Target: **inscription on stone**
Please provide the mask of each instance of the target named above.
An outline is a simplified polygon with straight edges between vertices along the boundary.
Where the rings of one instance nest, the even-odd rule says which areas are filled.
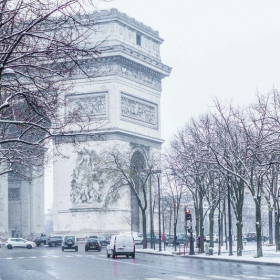
[[[149,124],[155,126],[157,125],[157,107],[156,105],[146,101],[143,101],[139,99],[122,93],[121,98],[121,115],[125,117],[139,121],[143,123]]]
[[[16,200],[20,200],[20,189],[18,188],[9,188],[8,191],[8,197],[9,201]]]

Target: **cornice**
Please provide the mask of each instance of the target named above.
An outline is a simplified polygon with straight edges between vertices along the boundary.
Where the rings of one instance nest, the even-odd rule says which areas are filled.
[[[126,14],[119,11],[115,8],[108,10],[95,11],[91,14],[91,18],[92,16],[94,22],[115,21],[120,21],[126,23],[126,24],[131,26],[138,30],[139,30],[149,35],[160,42],[163,42],[163,39],[159,36],[159,32],[154,30],[150,27],[138,21],[134,18],[130,17]]]
[[[109,55],[114,52],[119,52],[123,54],[125,54],[131,57],[132,58],[137,59],[140,63],[144,63],[158,69],[165,77],[170,75],[172,68],[164,64],[158,59],[146,54],[145,52],[137,50],[136,49],[132,47],[127,47],[129,46],[121,44],[119,45],[115,45],[110,48],[110,50],[106,51],[107,52],[102,55]]]

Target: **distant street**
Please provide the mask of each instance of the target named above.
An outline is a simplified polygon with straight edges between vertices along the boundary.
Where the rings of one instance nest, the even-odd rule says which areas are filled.
[[[115,259],[107,259],[105,247],[101,252],[85,252],[83,244],[79,244],[79,252],[72,251],[62,252],[60,246],[55,248],[43,247],[38,247],[32,250],[24,249],[16,249],[8,250],[4,245],[0,251],[0,280],[17,280],[21,279],[30,280],[34,279],[38,280],[57,279],[65,280],[102,279],[107,280],[111,279],[128,280],[169,280],[173,279],[190,280],[220,279],[228,280],[249,279],[274,280],[279,279],[280,271],[280,267],[261,265],[240,264],[236,263],[193,259],[181,257],[170,257],[153,255],[138,253],[135,259],[122,257]]]

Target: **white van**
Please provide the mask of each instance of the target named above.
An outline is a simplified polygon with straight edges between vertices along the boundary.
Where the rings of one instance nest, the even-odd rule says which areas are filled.
[[[110,244],[108,245],[107,246],[107,256],[108,258],[112,255],[113,258],[118,255],[124,255],[128,258],[130,256],[133,258],[135,258],[135,243],[132,235],[113,235],[110,240]]]

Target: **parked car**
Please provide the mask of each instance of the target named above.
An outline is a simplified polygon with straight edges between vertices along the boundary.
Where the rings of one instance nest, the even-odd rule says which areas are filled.
[[[46,244],[47,238],[48,238],[46,234],[41,234],[41,236],[35,238],[31,241],[36,242],[34,243],[38,246],[44,246]]]
[[[256,241],[256,232],[249,232],[251,233],[244,234],[244,236],[243,241],[244,239],[248,242],[253,241]]]
[[[149,242],[150,244],[151,240],[151,234],[149,233],[147,233],[147,242]],[[153,241],[155,242],[153,243],[158,243],[159,240],[158,240],[157,236],[154,235]]]
[[[99,242],[101,246],[107,246],[108,244],[108,242],[104,236],[89,236],[90,239],[97,239]]]
[[[15,247],[20,247],[24,248],[31,249],[36,247],[36,245],[33,241],[29,241],[25,239],[21,238],[8,238],[5,244],[5,245],[7,248],[8,249],[13,249]]]
[[[217,234],[213,234],[213,242],[218,243],[219,241],[219,236]],[[210,241],[210,234],[207,234],[206,238],[206,242],[209,243]]]
[[[46,242],[49,247],[55,247],[61,245],[63,240],[63,236],[52,236],[48,237]]]
[[[135,258],[135,243],[132,235],[113,235],[111,238],[110,243],[107,247],[106,249],[108,258],[112,255],[113,259],[114,258],[118,255],[124,255],[128,258],[130,256],[133,258]]]
[[[94,250],[101,251],[101,245],[98,239],[94,238],[90,238],[86,240],[85,247],[85,251]]]
[[[75,251],[79,251],[78,250],[77,238],[74,236],[70,236],[66,235],[68,236],[64,236],[62,242],[62,251],[64,251],[66,249],[74,249]]]

